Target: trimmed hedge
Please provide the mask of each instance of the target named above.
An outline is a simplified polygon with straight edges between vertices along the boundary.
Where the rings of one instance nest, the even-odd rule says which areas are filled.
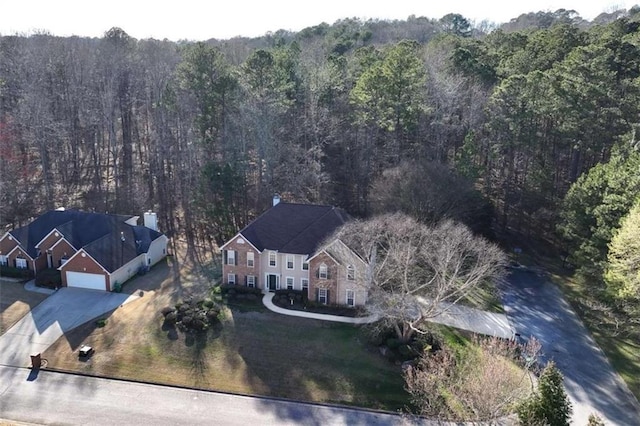
[[[0,276],[15,278],[26,279],[31,279],[34,275],[32,271],[28,269],[19,268],[8,266],[0,266]]]
[[[249,287],[238,285],[228,284],[220,285],[221,293],[224,295],[247,294],[252,294],[258,296],[262,294],[262,290],[258,288],[254,287]]]
[[[40,271],[36,277],[35,282],[36,286],[50,288],[54,289],[62,286],[61,272],[56,269],[51,268]]]

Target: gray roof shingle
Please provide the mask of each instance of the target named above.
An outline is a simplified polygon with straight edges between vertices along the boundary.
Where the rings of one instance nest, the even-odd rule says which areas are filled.
[[[342,210],[333,206],[286,203],[282,202],[268,210],[239,232],[259,250],[275,250],[281,252],[295,254],[312,254],[321,242],[350,219],[348,214]]]

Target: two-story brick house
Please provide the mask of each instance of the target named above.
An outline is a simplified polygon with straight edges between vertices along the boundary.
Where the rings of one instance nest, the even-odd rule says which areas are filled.
[[[255,287],[268,291],[287,289],[306,291],[310,299],[321,303],[354,306],[362,305],[366,300],[366,291],[360,279],[364,265],[359,257],[353,253],[346,256],[332,256],[336,249],[347,247],[338,240],[320,248],[323,242],[349,219],[348,215],[342,210],[333,206],[284,203],[277,196],[272,207],[248,225],[221,247],[223,259],[223,283]]]

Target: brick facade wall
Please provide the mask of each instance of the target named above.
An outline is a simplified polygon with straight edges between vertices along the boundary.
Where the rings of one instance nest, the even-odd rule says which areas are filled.
[[[82,272],[105,275],[106,279],[106,292],[111,290],[109,274],[88,255],[82,256],[85,253],[80,253],[65,263],[61,270],[62,286],[67,287],[66,271]]]
[[[328,304],[337,304],[338,289],[339,269],[337,263],[329,256],[324,253],[321,253],[312,259],[309,265],[309,299],[317,302],[317,295],[320,288],[329,290],[329,297]],[[319,278],[319,268],[323,263],[327,266],[328,278],[326,279]]]
[[[233,241],[226,246],[224,250],[234,250],[236,253],[236,265],[229,265],[225,263],[225,255],[223,250],[222,256],[223,268],[223,277],[222,275],[223,284],[228,284],[228,274],[236,274],[236,284],[244,286],[246,282],[246,276],[251,275],[255,276],[256,287],[260,288],[264,288],[264,277],[261,276],[260,271],[261,262],[260,255],[243,237],[235,237]],[[254,255],[254,266],[252,267],[247,266],[247,253],[251,251]],[[245,243],[239,243],[240,239]]]
[[[6,234],[2,240],[0,240],[0,254],[5,255],[6,255],[18,245],[17,241],[11,236]]]

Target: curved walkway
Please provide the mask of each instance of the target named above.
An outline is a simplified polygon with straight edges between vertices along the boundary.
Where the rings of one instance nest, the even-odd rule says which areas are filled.
[[[275,305],[272,300],[276,293],[269,292],[264,294],[263,299],[263,303],[266,308],[276,313],[292,316],[312,319],[337,322],[355,324],[365,324],[374,322],[378,320],[377,316],[359,317],[349,317],[325,314],[315,313],[310,312],[293,310],[281,308]]]
[[[480,334],[504,338],[513,338],[514,332],[505,314],[498,314],[458,305],[450,305],[443,312],[435,317],[428,319],[428,321],[469,331]],[[286,309],[276,306],[273,302],[274,293],[269,292],[263,295],[263,303],[267,309],[276,313],[298,317],[337,322],[355,324],[366,324],[374,322],[380,319],[376,316],[360,317],[349,317]]]

